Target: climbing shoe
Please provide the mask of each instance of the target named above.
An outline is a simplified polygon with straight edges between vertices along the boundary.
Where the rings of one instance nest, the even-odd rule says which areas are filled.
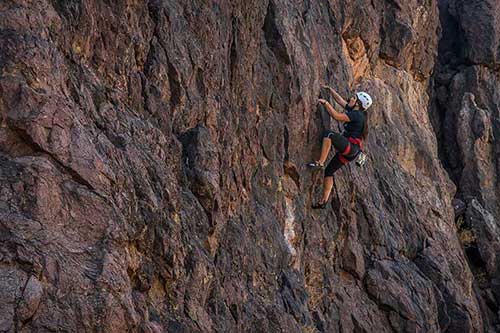
[[[312,162],[311,162],[307,164],[307,167],[313,169],[320,169],[324,168],[324,165],[316,161]]]
[[[321,203],[323,202],[319,202],[317,203],[312,205],[311,208],[316,209],[325,209],[327,205],[327,202]]]
[[[357,157],[356,160],[356,165],[360,167],[361,167],[366,163],[367,157],[363,152],[360,152]]]

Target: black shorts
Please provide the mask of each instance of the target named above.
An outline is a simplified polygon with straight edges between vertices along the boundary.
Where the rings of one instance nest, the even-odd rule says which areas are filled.
[[[337,152],[327,166],[324,173],[325,177],[331,177],[334,173],[345,165],[341,160],[340,156],[340,152],[344,152],[349,145],[351,148],[349,154],[342,156],[349,162],[355,159],[360,151],[360,147],[355,144],[351,144],[347,138],[343,136],[338,133],[328,130],[323,133],[323,138],[328,138],[332,141],[332,145],[337,151]]]

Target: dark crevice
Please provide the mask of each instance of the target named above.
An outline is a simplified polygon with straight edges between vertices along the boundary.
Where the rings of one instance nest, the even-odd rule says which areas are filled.
[[[232,38],[230,46],[230,74],[229,76],[231,81],[236,70],[238,62],[238,55],[237,51],[238,47],[238,25],[237,18],[233,16],[232,23]]]
[[[309,12],[311,8],[311,0],[306,0],[304,1],[303,2],[303,9],[301,15],[303,21],[306,22],[307,22],[307,17]]]
[[[143,105],[144,109],[147,113],[151,113],[150,107],[149,106],[149,102],[148,81],[145,75],[141,75],[141,95],[143,99]],[[147,59],[145,65],[145,72],[148,70],[151,65],[150,62],[150,56],[148,53]],[[152,47],[151,45],[150,48]]]
[[[237,325],[238,322],[238,309],[236,304],[231,304],[229,307],[230,313],[234,320]]]
[[[265,149],[263,145],[261,143],[261,149],[264,156],[267,160],[271,160],[271,159],[267,154]]]
[[[290,177],[295,183],[298,189],[300,189],[300,175],[295,165],[292,163],[288,161],[285,161],[284,166],[284,173]]]
[[[486,264],[482,258],[479,250],[477,244],[474,243],[465,248],[465,252],[469,261],[469,262],[473,268],[480,269],[485,269]]]
[[[181,102],[182,92],[181,75],[169,57],[168,49],[169,49],[164,40],[161,33],[162,19],[170,20],[162,6],[161,2],[152,1],[148,3],[148,8],[149,14],[155,25],[153,32],[153,36],[150,41],[150,49],[146,63],[146,68],[150,67],[154,58],[154,42],[156,41],[163,51],[166,59],[167,69],[167,75],[169,83],[170,93],[170,105],[173,111]]]
[[[182,91],[180,80],[180,74],[171,62],[167,56],[168,76],[168,77],[170,89],[171,94],[170,99],[171,108],[173,109],[178,105],[180,104]]]
[[[499,307],[497,300],[492,296],[491,289],[491,277],[488,273],[487,264],[481,255],[481,251],[477,242],[474,230],[463,215],[457,218],[457,226],[460,242],[462,246],[470,269],[474,277],[474,281],[473,286],[480,306],[483,307],[483,313],[487,314],[488,317],[483,318],[485,326],[490,327],[498,324],[498,319],[496,315],[498,313]]]
[[[465,215],[457,216],[456,222],[457,230],[460,242],[464,249],[465,254],[472,271],[482,270],[486,270],[486,264],[481,255],[474,233],[474,231],[471,225]]]
[[[79,0],[51,0],[52,5],[61,18],[65,19],[69,23],[71,23],[76,26],[79,21],[83,11],[83,2]]]
[[[215,218],[219,209],[218,202],[203,176],[199,166],[197,165],[198,151],[200,145],[200,141],[205,138],[202,132],[206,131],[201,125],[188,130],[181,134],[178,138],[182,145],[182,149],[183,171],[185,176],[184,180],[190,191],[194,197],[198,202],[204,211],[211,228],[213,228],[216,222]]]
[[[265,59],[269,68],[269,74],[272,78],[273,92],[270,93],[269,102],[269,108],[280,113],[285,113],[291,103],[292,90],[296,89],[292,74],[293,70],[292,61],[285,42],[280,20],[281,17],[278,12],[275,2],[271,0],[268,4],[263,26],[262,27],[265,45],[263,49]]]
[[[284,160],[287,161],[289,160],[289,134],[287,126],[284,126],[284,150],[285,154],[284,156]]]
[[[343,33],[339,30],[339,25],[336,21],[335,14],[335,12],[333,8],[331,8],[330,1],[326,1],[326,4],[325,4],[328,9],[326,11],[328,14],[328,18],[329,22],[335,33],[335,35],[339,36]]]
[[[202,69],[200,68],[198,68],[196,74],[196,83],[197,89],[199,92],[202,98],[205,99],[206,97],[207,92],[205,91],[207,90],[205,85],[204,82],[204,73]]]
[[[438,53],[428,92],[430,97],[429,106],[429,117],[436,136],[438,147],[438,155],[444,168],[457,188],[457,193],[461,193],[461,181],[464,165],[463,161],[459,158],[460,154],[457,138],[456,109],[458,104],[452,100],[463,96],[455,96],[456,92],[452,86],[453,77],[458,73],[463,73],[466,68],[473,65],[466,57],[465,53],[466,47],[465,34],[456,18],[450,13],[449,7],[456,0],[439,0],[438,4],[441,27],[441,35],[438,46]],[[457,228],[457,233],[470,269],[474,277],[475,293],[479,304],[488,304],[484,296],[491,287],[484,258],[483,259],[473,229],[467,222],[464,215],[467,206],[460,199],[454,202],[459,202],[463,205],[454,205],[456,216],[455,221]],[[490,315],[485,314],[484,323],[486,329],[491,326],[488,320],[497,321]]]
[[[448,8],[450,0],[441,0],[438,2],[439,10],[439,16],[441,23],[441,36],[438,47],[438,54],[429,90],[430,99],[429,112],[432,126],[436,135],[438,146],[438,154],[443,166],[448,173],[452,181],[458,186],[461,172],[463,165],[452,160],[451,156],[457,156],[457,147],[456,136],[451,134],[457,131],[455,122],[446,121],[446,115],[454,110],[449,110],[450,92],[450,84],[454,76],[467,62],[463,53],[464,45],[464,33],[456,19],[449,13]]]
[[[281,33],[278,28],[276,20],[276,7],[273,1],[269,1],[269,5],[268,6],[263,28],[266,42],[267,45],[271,50],[279,62],[283,62],[285,64],[291,64],[291,60],[289,55]]]

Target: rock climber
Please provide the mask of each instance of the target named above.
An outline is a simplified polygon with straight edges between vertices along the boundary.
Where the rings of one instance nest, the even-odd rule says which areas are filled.
[[[330,150],[333,145],[337,152],[325,168],[324,174],[323,197],[318,203],[312,205],[313,209],[325,209],[334,183],[333,174],[345,165],[356,159],[358,164],[362,165],[366,157],[362,152],[362,140],[366,139],[368,132],[368,123],[365,111],[372,105],[372,98],[365,92],[356,92],[347,102],[332,88],[328,86],[322,86],[330,92],[336,102],[345,109],[346,113],[337,112],[328,101],[319,98],[318,103],[322,104],[326,109],[331,117],[338,121],[346,123],[344,126],[344,132],[340,134],[330,130],[326,130],[323,134],[321,153],[319,160],[306,164],[310,169],[323,169]]]

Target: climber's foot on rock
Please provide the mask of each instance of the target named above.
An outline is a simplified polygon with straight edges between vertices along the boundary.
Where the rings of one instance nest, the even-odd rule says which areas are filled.
[[[313,161],[315,162],[311,162],[307,164],[307,167],[314,170],[319,169],[323,169],[324,167],[324,165],[318,161]]]

